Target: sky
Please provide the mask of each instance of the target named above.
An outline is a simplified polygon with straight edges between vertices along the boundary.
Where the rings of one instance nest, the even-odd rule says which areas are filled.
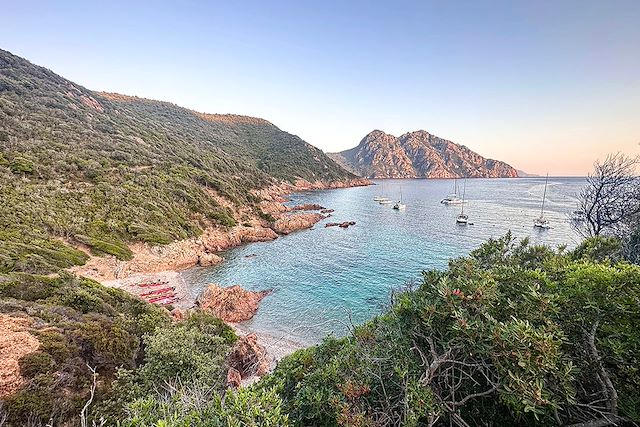
[[[464,145],[486,157],[502,160],[530,173],[558,175],[583,175],[591,170],[593,161],[610,153],[640,154],[640,0],[527,1],[278,1],[55,1],[1,0],[0,47],[40,65],[90,89],[120,93],[167,101],[202,112],[243,114],[260,117],[326,151],[339,151],[353,147],[374,128],[396,135],[420,129]]]

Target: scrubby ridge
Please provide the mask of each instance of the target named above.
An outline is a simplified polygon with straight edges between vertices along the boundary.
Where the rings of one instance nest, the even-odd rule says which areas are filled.
[[[257,206],[259,201],[255,191],[283,181],[338,181],[354,177],[316,148],[264,120],[232,115],[205,115],[168,103],[132,97],[93,92],[0,49],[0,272],[16,271],[46,273],[84,263],[88,255],[66,243],[99,254],[111,254],[123,260],[131,258],[128,242],[135,241],[162,244],[198,235],[208,226],[229,227],[253,217],[269,219]],[[220,198],[237,207],[246,207],[239,218]]]

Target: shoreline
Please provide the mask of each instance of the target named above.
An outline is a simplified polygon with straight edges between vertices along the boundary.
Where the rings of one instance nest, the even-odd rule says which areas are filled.
[[[274,217],[275,221],[268,226],[263,219],[253,217],[250,226],[241,225],[228,229],[213,227],[205,229],[200,236],[174,242],[165,246],[152,246],[142,243],[135,243],[130,246],[135,257],[129,261],[121,261],[112,256],[91,256],[85,264],[68,269],[73,273],[93,279],[105,286],[121,289],[131,294],[139,296],[146,289],[136,285],[143,282],[166,282],[166,287],[175,287],[174,293],[180,299],[170,306],[183,311],[196,308],[197,297],[192,295],[182,275],[183,271],[193,267],[208,267],[224,262],[221,252],[250,243],[273,240],[297,231],[308,229],[327,217],[317,212],[310,213],[303,209],[297,209],[286,206],[287,196],[294,193],[308,191],[348,188],[373,185],[369,179],[356,178],[348,181],[320,182],[297,181],[295,184],[283,183],[256,191],[255,195],[262,199],[259,206],[262,211]],[[228,323],[241,338],[252,333],[257,336],[259,344],[265,348],[270,371],[274,368],[277,362],[284,357],[307,346],[285,337],[279,337],[260,331],[250,330],[244,323]],[[256,380],[251,377],[243,380],[249,382]],[[225,199],[220,202],[230,205]],[[240,212],[243,207],[235,207]]]

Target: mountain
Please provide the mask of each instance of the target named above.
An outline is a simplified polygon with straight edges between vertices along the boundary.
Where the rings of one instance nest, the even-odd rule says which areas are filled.
[[[338,153],[329,153],[331,157],[344,167],[357,175],[370,178],[442,178],[465,177],[518,177],[517,170],[504,162],[484,158],[466,147],[438,137],[423,130],[406,133],[397,138],[380,130],[374,130],[362,139],[357,147]]]
[[[518,177],[540,177],[541,175],[529,173],[525,171],[518,169],[517,168]]]
[[[286,181],[331,182],[354,178],[316,147],[262,119],[235,115],[203,114],[169,103],[115,94],[94,92],[6,51],[0,50],[0,271],[49,272],[83,262],[87,256],[62,242],[69,241],[83,245],[95,253],[109,253],[125,259],[130,255],[126,244],[133,241],[161,244],[197,235],[208,225],[230,226],[245,220],[228,206],[241,207],[258,217],[263,216],[255,190]]]

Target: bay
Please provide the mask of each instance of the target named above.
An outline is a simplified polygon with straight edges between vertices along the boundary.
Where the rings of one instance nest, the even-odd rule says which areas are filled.
[[[316,203],[335,210],[332,217],[317,224],[313,229],[300,231],[273,241],[242,246],[223,253],[226,261],[214,267],[189,269],[182,275],[195,298],[209,282],[228,287],[235,284],[251,290],[273,289],[274,293],[264,299],[255,317],[243,325],[244,329],[289,340],[302,345],[316,344],[329,334],[340,336],[346,333],[352,325],[359,324],[382,312],[388,306],[392,290],[419,283],[422,270],[446,268],[449,259],[466,255],[489,238],[501,237],[509,230],[518,238],[528,237],[535,244],[575,246],[581,240],[572,228],[569,216],[576,207],[576,197],[585,182],[584,178],[549,177],[545,214],[553,227],[547,230],[534,229],[533,219],[539,217],[545,178],[493,179],[470,179],[466,181],[466,212],[472,225],[462,226],[455,223],[461,207],[444,205],[439,202],[454,189],[454,180],[375,180],[377,185],[344,189],[304,192],[291,195],[289,205]],[[400,211],[393,210],[390,205],[380,205],[372,199],[382,194],[394,200],[400,199],[400,192],[407,209]],[[345,229],[336,227],[324,228],[324,222],[356,221],[356,225]],[[460,193],[464,183],[458,179]]]

